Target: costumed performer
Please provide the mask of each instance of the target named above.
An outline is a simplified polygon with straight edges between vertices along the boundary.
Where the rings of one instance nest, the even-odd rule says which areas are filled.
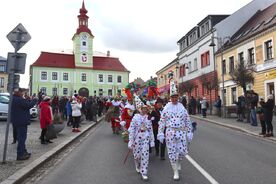
[[[173,180],[179,180],[179,170],[181,170],[181,166],[180,161],[184,159],[185,155],[188,154],[188,143],[193,139],[192,127],[189,115],[187,111],[182,104],[178,102],[179,95],[176,88],[176,86],[173,82],[170,86],[170,95],[171,101],[165,106],[160,118],[157,138],[162,144],[165,138],[169,158],[174,173]],[[163,134],[166,127],[166,136]]]
[[[148,175],[147,177],[148,170],[149,156],[149,145],[151,146],[150,147],[154,147],[154,138],[151,121],[149,118],[148,113],[148,107],[144,104],[141,108],[141,113],[137,114],[136,113],[132,119],[129,129],[128,128],[129,134],[129,139],[128,148],[133,150],[133,152],[136,171],[141,174],[143,180],[148,180]]]

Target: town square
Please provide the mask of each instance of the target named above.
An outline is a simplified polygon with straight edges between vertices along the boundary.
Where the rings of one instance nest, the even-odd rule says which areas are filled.
[[[276,36],[276,0],[252,0],[164,1],[151,0],[131,1],[124,0],[112,1],[65,0],[53,1],[15,0],[1,3],[0,66],[0,184],[48,184],[52,183],[105,184],[154,183],[167,184],[176,183],[199,184],[272,184],[276,183],[276,140],[275,136],[276,116],[275,100],[276,76],[275,44]]]

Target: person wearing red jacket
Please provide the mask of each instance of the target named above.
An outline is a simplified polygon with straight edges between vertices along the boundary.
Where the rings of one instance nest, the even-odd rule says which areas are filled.
[[[121,122],[120,124],[125,128],[123,129],[128,130],[129,126],[134,114],[135,108],[133,104],[133,100],[131,99],[130,99],[123,110],[121,117]]]
[[[47,140],[45,139],[45,135],[47,130],[47,125],[52,124],[53,118],[52,109],[50,105],[51,104],[51,100],[50,97],[46,96],[42,99],[44,100],[39,104],[40,112],[40,126],[42,130],[41,133],[41,144],[53,143],[51,142],[53,141]]]

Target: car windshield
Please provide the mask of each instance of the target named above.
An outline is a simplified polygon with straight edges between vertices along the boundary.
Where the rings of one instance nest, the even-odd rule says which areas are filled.
[[[9,104],[9,97],[5,96],[0,96],[0,103],[7,104]]]

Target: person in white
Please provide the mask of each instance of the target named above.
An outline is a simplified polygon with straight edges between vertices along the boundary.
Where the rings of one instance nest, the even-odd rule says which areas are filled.
[[[179,97],[177,92],[171,94],[171,101],[165,106],[160,118],[157,138],[162,144],[165,139],[170,162],[174,173],[173,180],[179,180],[179,170],[181,170],[181,166],[180,162],[185,156],[188,152],[188,144],[192,139],[193,137],[191,121],[187,111],[182,104],[177,101]],[[166,133],[165,131],[166,137],[164,134],[164,130],[166,127]]]
[[[73,95],[71,104],[72,110],[72,117],[73,121],[72,126],[72,132],[80,132],[79,125],[81,117],[81,112],[82,104],[79,99],[78,99],[74,96]]]
[[[154,136],[152,128],[152,124],[151,121],[148,116],[148,108],[145,104],[141,109],[141,113],[139,114],[135,114],[131,121],[129,129],[128,128],[129,133],[129,137],[128,148],[132,149],[134,157],[136,171],[139,173],[140,171],[143,180],[148,180],[147,171],[148,173],[149,154],[149,145],[151,146],[150,147],[154,147]]]

